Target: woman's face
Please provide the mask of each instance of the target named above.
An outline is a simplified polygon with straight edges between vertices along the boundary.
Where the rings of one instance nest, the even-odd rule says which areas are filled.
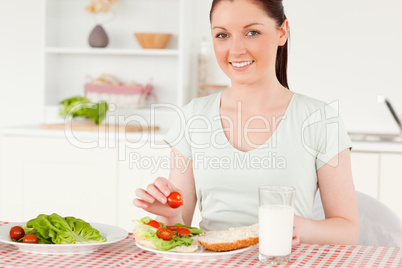
[[[287,34],[287,21],[281,28],[277,28],[275,20],[268,16],[263,9],[252,1],[248,0],[237,0],[233,1],[221,1],[215,8],[211,17],[211,23],[213,42],[216,57],[219,65],[223,71],[231,80],[233,86],[237,84],[246,85],[262,82],[266,79],[276,78],[275,71],[275,63],[277,47],[282,45],[286,42]]]

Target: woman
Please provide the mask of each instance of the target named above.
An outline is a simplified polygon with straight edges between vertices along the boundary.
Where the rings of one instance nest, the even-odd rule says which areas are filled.
[[[286,71],[289,25],[284,13],[281,0],[213,0],[210,17],[215,54],[220,67],[231,80],[231,88],[223,92],[194,100],[184,107],[185,122],[176,122],[164,138],[172,147],[172,166],[169,179],[159,178],[145,189],[136,189],[135,205],[159,216],[158,220],[169,224],[182,223],[191,224],[195,206],[198,201],[202,219],[200,226],[208,230],[226,229],[230,227],[253,224],[258,220],[257,188],[262,185],[289,185],[296,188],[296,197],[293,246],[298,243],[331,244],[356,244],[359,236],[359,221],[350,164],[350,153],[351,143],[342,122],[334,109],[322,102],[288,90]],[[319,186],[326,219],[318,222],[311,219],[314,196]],[[173,190],[182,193],[184,205],[177,210],[167,207],[166,198]],[[186,160],[190,165],[182,165]]]

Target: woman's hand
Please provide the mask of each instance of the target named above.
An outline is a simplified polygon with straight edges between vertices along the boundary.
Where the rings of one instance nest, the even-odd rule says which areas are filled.
[[[300,237],[298,233],[297,228],[296,226],[293,226],[292,244],[292,248],[298,245],[299,243],[300,245]]]
[[[143,209],[148,212],[167,218],[177,218],[181,219],[181,207],[174,209],[168,206],[167,202],[167,198],[171,192],[180,192],[170,181],[163,177],[159,177],[152,183],[147,186],[146,190],[139,188],[135,191],[137,198],[133,200],[133,204],[138,207]]]

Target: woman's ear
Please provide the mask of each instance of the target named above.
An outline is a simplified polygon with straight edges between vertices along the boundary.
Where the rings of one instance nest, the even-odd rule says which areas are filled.
[[[288,38],[289,30],[289,23],[287,19],[285,19],[282,25],[279,29],[279,33],[280,33],[278,42],[278,46],[283,46],[286,42]]]

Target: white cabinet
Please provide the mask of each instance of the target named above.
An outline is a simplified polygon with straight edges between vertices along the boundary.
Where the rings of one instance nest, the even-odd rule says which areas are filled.
[[[33,218],[42,213],[46,214],[57,213],[63,216],[75,216],[91,222],[97,222],[116,225],[117,180],[116,165],[116,148],[106,148],[84,149],[75,147],[64,138],[1,136],[1,143],[0,200],[0,214],[2,219],[8,221],[24,221]]]
[[[0,135],[0,142],[0,208],[0,219],[7,221],[26,221],[40,214],[46,214],[57,213],[62,216],[74,216],[87,221],[117,225],[131,232],[134,226],[132,221],[147,216],[156,217],[142,209],[135,207],[132,202],[137,188],[145,188],[158,177],[169,177],[171,148],[162,141],[156,143],[148,141],[144,142],[118,141],[112,145],[86,149],[73,143],[64,137],[33,137],[6,135]],[[77,137],[81,143],[98,142],[100,137],[88,138]],[[200,220],[200,214],[197,206],[193,220],[193,225],[197,227]]]
[[[402,153],[389,153],[367,152],[352,152],[351,156],[352,164],[352,171],[356,190],[369,195],[379,200],[393,210],[398,216],[402,218],[402,197],[400,190],[402,187]]]
[[[379,172],[379,162],[380,156],[378,153],[356,152],[352,152],[351,157],[352,174],[356,190],[369,195],[377,199],[379,198],[378,194]]]
[[[193,1],[187,0],[121,0],[114,4],[108,13],[95,16],[86,11],[85,7],[91,1],[73,0],[43,0],[45,9],[44,28],[44,52],[45,74],[44,80],[45,96],[45,105],[50,106],[56,105],[62,99],[76,95],[83,95],[83,87],[88,75],[95,78],[104,73],[111,74],[123,82],[134,80],[139,83],[146,84],[151,78],[157,96],[160,102],[170,103],[180,106],[184,105],[191,97],[190,86],[190,51],[193,29]],[[166,49],[142,49],[134,36],[134,32],[154,32],[173,33],[172,38]],[[105,48],[91,48],[88,44],[88,37],[91,31],[98,22],[103,26],[109,38],[109,45]]]
[[[379,199],[394,211],[402,218],[402,191],[401,193],[402,185],[402,154],[382,153],[380,161],[380,174],[379,195]]]

